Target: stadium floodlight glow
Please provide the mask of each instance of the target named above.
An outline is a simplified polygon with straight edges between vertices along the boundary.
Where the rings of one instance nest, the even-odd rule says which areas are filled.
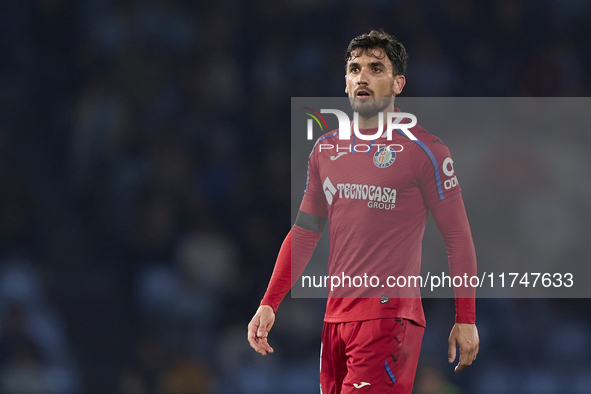
[[[344,140],[350,140],[351,136],[351,128],[358,139],[369,141],[385,136],[388,140],[392,140],[392,131],[396,129],[401,130],[410,140],[417,140],[417,138],[411,133],[409,129],[417,125],[417,118],[413,114],[404,112],[387,112],[387,127],[384,134],[384,122],[382,111],[378,115],[379,126],[375,134],[369,135],[362,134],[359,129],[359,113],[354,111],[353,122],[351,122],[347,114],[341,110],[333,109],[321,109],[320,112],[314,111],[314,113],[320,117],[325,126],[326,122],[320,114],[332,114],[337,117],[339,124],[339,139]],[[312,119],[308,119],[307,126],[307,140],[313,140],[312,134],[313,123]],[[307,113],[318,123],[323,131],[322,125],[317,116]],[[403,119],[410,119],[409,123],[401,123]]]

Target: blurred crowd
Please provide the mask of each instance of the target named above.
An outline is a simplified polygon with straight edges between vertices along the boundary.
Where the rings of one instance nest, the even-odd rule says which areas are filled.
[[[264,292],[280,245],[290,226],[290,96],[341,97],[344,93],[344,52],[350,39],[376,26],[398,36],[410,54],[405,96],[589,96],[591,92],[590,4],[575,0],[408,1],[264,0],[239,1],[139,0],[9,0],[0,2],[0,392],[8,394],[120,393],[124,394],[283,393],[317,392],[319,342],[325,300],[285,300],[270,339],[277,353],[263,359],[248,348],[245,329]],[[476,159],[484,176],[468,168],[462,184],[479,259],[505,258],[505,262],[531,257],[587,263],[591,254],[588,204],[591,137],[541,129],[535,151],[487,144],[487,136],[443,135],[457,161]],[[416,388],[418,394],[487,393],[591,393],[591,308],[588,300],[498,300],[478,300],[478,321],[482,342],[478,363],[457,377],[446,363],[448,331],[454,322],[452,300],[424,300],[428,323]],[[425,242],[425,257],[442,252],[429,249],[439,236],[432,227]],[[566,164],[548,163],[547,157],[568,157]]]

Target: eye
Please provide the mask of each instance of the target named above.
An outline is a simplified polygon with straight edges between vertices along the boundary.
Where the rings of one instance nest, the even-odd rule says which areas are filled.
[[[373,70],[375,73],[378,73],[382,71],[381,68],[377,67],[374,67]]]
[[[351,73],[355,73],[358,72],[359,68],[358,70],[358,67],[351,67],[350,70]]]

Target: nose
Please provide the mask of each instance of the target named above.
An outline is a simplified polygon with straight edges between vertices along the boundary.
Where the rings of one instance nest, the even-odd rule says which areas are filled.
[[[368,73],[366,69],[367,68],[362,68],[359,72],[357,76],[357,84],[360,85],[367,85],[368,83]]]

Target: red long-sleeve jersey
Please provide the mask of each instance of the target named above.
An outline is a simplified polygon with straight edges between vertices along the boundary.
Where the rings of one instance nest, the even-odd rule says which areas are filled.
[[[309,157],[307,183],[300,210],[311,215],[328,218],[330,251],[328,266],[329,275],[376,276],[383,282],[387,276],[420,276],[422,239],[428,215],[431,211],[446,246],[451,275],[476,275],[476,258],[472,238],[450,152],[441,140],[419,126],[415,126],[409,130],[417,139],[413,140],[401,131],[394,133],[391,140],[386,140],[385,135],[373,141],[360,140],[353,136],[350,141],[339,139],[338,132],[327,133],[318,139]],[[357,293],[341,289],[330,292],[325,317],[326,322],[358,321],[389,317],[398,317],[410,319],[421,325],[426,325],[419,292],[405,293],[400,297],[379,298],[379,293],[392,294],[390,289],[372,289],[359,289]],[[294,226],[284,247],[289,243],[291,258],[279,259],[267,292],[262,302],[276,308],[292,284],[290,262],[297,276],[308,261],[320,234]],[[474,291],[470,288],[456,293],[456,322],[475,323]],[[361,296],[366,290],[373,291],[371,298]],[[361,130],[365,134],[375,134],[375,130]]]

